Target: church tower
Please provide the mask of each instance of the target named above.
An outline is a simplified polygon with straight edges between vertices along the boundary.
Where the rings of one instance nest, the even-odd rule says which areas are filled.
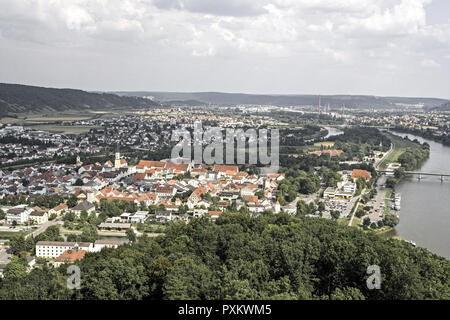
[[[115,155],[115,160],[114,165],[115,169],[119,169],[121,166],[120,156],[120,152],[116,152]]]
[[[116,169],[122,168],[121,167],[120,152],[119,145],[118,143],[116,146],[115,158],[114,167]]]

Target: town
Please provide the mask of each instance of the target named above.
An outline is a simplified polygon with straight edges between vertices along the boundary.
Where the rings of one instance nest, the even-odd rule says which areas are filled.
[[[367,147],[365,151],[354,153],[347,140],[340,141],[341,134],[332,136],[318,127],[293,126],[285,128],[286,123],[263,113],[268,111],[281,113],[290,111],[272,106],[268,108],[247,109],[243,116],[220,108],[214,111],[191,107],[171,109],[167,112],[158,109],[115,118],[71,121],[60,124],[66,126],[87,126],[88,130],[75,136],[34,130],[30,127],[6,124],[0,128],[0,149],[3,153],[0,175],[0,237],[4,236],[0,265],[3,270],[13,256],[9,247],[15,235],[24,238],[38,238],[50,228],[57,228],[57,241],[37,241],[31,249],[30,265],[36,265],[34,257],[42,263],[61,265],[61,261],[72,262],[85,256],[78,252],[98,252],[102,246],[116,247],[143,235],[156,236],[163,233],[168,223],[177,221],[188,223],[193,219],[205,217],[215,222],[226,211],[240,212],[254,218],[264,214],[284,213],[339,220],[345,225],[384,230],[395,225],[397,219],[390,209],[398,210],[391,189],[386,189],[386,176],[376,183],[373,176],[374,170],[382,165],[391,172],[386,175],[392,177],[401,165],[386,160],[393,151],[382,134],[379,147],[375,144]],[[312,182],[319,181],[311,190],[296,186],[298,192],[292,193],[291,185],[297,177],[282,167],[280,172],[263,174],[257,167],[251,166],[196,163],[179,159],[171,159],[166,150],[172,147],[171,132],[178,129],[192,129],[196,120],[211,125],[220,124],[220,128],[272,127],[281,129],[281,147],[289,151],[301,151],[283,156],[284,161],[323,161],[328,159],[342,168],[336,171],[322,166],[311,166]],[[360,111],[349,111],[345,121],[355,126],[373,124],[366,118],[352,116]],[[148,160],[144,158],[153,151],[168,158]],[[323,116],[321,110],[306,111],[306,117]],[[306,144],[300,149],[292,149],[291,144]],[[376,122],[380,126],[393,125],[387,122]],[[419,117],[410,117],[420,123],[424,120]]]

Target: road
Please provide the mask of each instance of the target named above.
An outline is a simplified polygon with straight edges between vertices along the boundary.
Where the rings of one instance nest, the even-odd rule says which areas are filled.
[[[357,210],[358,204],[354,204],[356,203],[359,203],[362,195],[363,195],[366,189],[364,189],[359,196],[355,197],[356,198],[351,199],[350,203],[349,203],[347,208],[348,212],[343,216],[346,217],[351,213],[353,214],[352,215],[349,222],[348,226],[352,226],[352,224],[355,214]],[[355,207],[355,209],[353,212],[353,213],[350,211],[354,208],[352,207]]]
[[[368,193],[366,188],[364,189],[363,189],[360,195],[352,199],[348,206],[348,208],[349,212],[344,216],[348,216],[351,212],[354,206],[355,208],[349,222],[348,226],[352,226],[352,224],[355,214],[357,210],[358,205],[357,205],[355,206],[355,203],[356,202],[360,203],[359,202],[362,196],[363,195],[367,193]]]
[[[382,158],[377,161],[376,159],[374,165],[374,166],[376,170],[380,169],[377,167],[393,152],[394,148],[394,144],[392,142],[390,148],[390,149]]]
[[[39,226],[40,227],[31,233],[26,235],[25,238],[27,238],[31,236],[35,237],[42,233],[43,232],[49,227],[57,224],[62,225],[63,223],[61,220],[60,216],[59,218],[57,218],[53,221],[49,221]]]

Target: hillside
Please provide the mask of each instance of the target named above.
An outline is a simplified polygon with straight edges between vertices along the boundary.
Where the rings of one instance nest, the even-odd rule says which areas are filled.
[[[229,105],[247,104],[289,106],[296,105],[306,106],[318,105],[319,95],[266,95],[252,94],[232,93],[210,92],[195,92],[191,93],[171,92],[115,92],[122,96],[151,97],[156,100],[166,102],[173,100],[180,101],[194,100],[202,102],[206,104]],[[324,106],[330,105],[331,108],[341,108],[343,104],[348,108],[355,108],[359,107],[368,108],[398,108],[413,107],[417,105],[422,105],[426,108],[430,108],[439,106],[449,101],[443,99],[429,98],[382,97],[359,95],[325,95],[321,97],[321,105]]]
[[[150,107],[159,105],[157,102],[137,97],[120,96],[108,93],[93,93],[80,90],[70,89],[59,89],[13,84],[0,84],[0,115],[11,113],[42,112],[95,109],[101,110],[115,108],[137,108]]]
[[[222,300],[226,299],[249,300],[296,299],[333,300],[362,299],[381,300],[450,299],[450,262],[421,248],[414,248],[406,242],[395,240],[384,240],[377,235],[338,225],[336,222],[313,218],[294,218],[284,214],[264,214],[257,218],[250,218],[248,214],[236,213],[223,213],[216,223],[203,219],[196,219],[187,225],[183,222],[169,224],[164,235],[156,238],[140,237],[137,242],[114,249],[105,249],[98,253],[87,253],[84,259],[76,263],[81,269],[82,278],[80,290],[70,290],[65,286],[67,274],[66,267],[57,268],[39,267],[26,274],[26,265],[17,260],[11,262],[0,280],[0,299],[29,299],[143,300]],[[381,290],[369,290],[367,286],[368,267],[378,265],[382,277]]]

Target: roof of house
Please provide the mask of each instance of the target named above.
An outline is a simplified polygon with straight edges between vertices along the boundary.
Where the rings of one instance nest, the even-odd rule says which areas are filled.
[[[86,210],[86,211],[95,207],[93,204],[87,201],[84,201],[75,206],[76,207],[71,208],[71,210],[76,211],[81,211]]]
[[[79,247],[88,247],[92,244],[91,243],[83,242],[66,242],[48,241],[38,241],[36,244],[36,246],[65,246],[74,247],[77,243]]]
[[[62,203],[52,209],[55,211],[58,211],[67,209],[68,208],[66,204],[64,203]]]
[[[83,259],[87,251],[83,250],[74,250],[70,249],[63,252],[60,256],[55,259],[56,262],[74,262],[74,261]]]
[[[95,245],[120,245],[128,243],[130,241],[127,239],[115,239],[117,240],[111,239],[101,239],[95,241]]]
[[[37,210],[33,211],[34,212],[30,213],[30,216],[43,216],[47,213],[44,211],[35,211]]]
[[[351,177],[354,178],[365,178],[363,179],[369,180],[371,179],[371,175],[369,171],[358,169],[353,169]]]
[[[220,172],[224,172],[228,174],[231,173],[237,173],[238,171],[238,166],[228,165],[214,165],[213,170],[213,171]]]

